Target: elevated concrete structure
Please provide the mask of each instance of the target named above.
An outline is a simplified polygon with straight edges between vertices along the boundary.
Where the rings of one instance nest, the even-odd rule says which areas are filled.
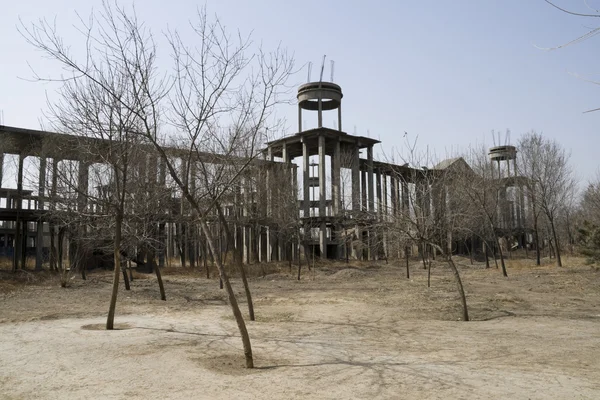
[[[305,256],[314,254],[323,258],[339,259],[344,258],[371,259],[388,258],[393,246],[388,237],[385,227],[419,211],[424,216],[451,213],[452,191],[447,187],[429,187],[435,175],[449,170],[471,168],[461,159],[446,160],[431,169],[374,161],[374,146],[380,143],[377,139],[345,133],[342,129],[342,88],[332,82],[310,82],[298,88],[298,132],[265,144],[264,160],[253,160],[228,194],[220,199],[221,211],[234,238],[233,246],[240,250],[246,263],[288,260],[297,260],[303,247]],[[94,185],[92,175],[95,163],[107,165],[110,143],[105,140],[0,125],[0,255],[11,256],[14,269],[24,267],[28,251],[35,253],[37,268],[63,254],[72,255],[71,248],[78,249],[77,238],[84,232],[65,226],[60,217],[61,210],[85,214],[89,220],[108,211],[95,198],[110,196],[109,187]],[[144,217],[149,219],[159,265],[164,265],[169,258],[180,257],[182,266],[204,264],[228,251],[219,213],[209,216],[209,226],[214,230],[220,254],[211,255],[200,230],[193,222],[193,213],[189,204],[168,187],[166,166],[150,145],[141,145],[135,172],[141,183],[162,196],[156,199],[156,213]],[[523,191],[524,181],[517,176],[516,147],[500,145],[489,150],[490,161],[495,165],[494,178],[504,183],[499,211],[503,229],[510,234],[524,231],[526,218]],[[179,162],[184,182],[194,189],[198,160],[219,165],[223,157],[207,153],[199,154],[188,168],[188,150],[170,147],[166,153]],[[57,168],[64,162],[73,163],[71,199],[64,198],[58,189]],[[24,162],[29,156],[38,160],[36,190],[24,190]],[[6,154],[17,155],[16,188],[7,189],[3,178]],[[303,112],[316,114],[317,128],[302,130]],[[323,112],[337,110],[336,129],[323,126]],[[53,240],[66,230],[69,237],[63,246]],[[227,161],[245,163],[246,159],[231,157]],[[448,236],[448,250],[452,251],[452,237]],[[408,249],[398,249],[398,257]]]

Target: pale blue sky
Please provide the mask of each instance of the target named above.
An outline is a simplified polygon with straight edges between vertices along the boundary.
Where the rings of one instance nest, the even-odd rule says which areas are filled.
[[[207,1],[208,12],[219,16],[227,27],[253,33],[254,39],[272,47],[280,42],[294,53],[298,66],[313,61],[312,78],[316,79],[323,54],[335,61],[335,80],[344,90],[343,115],[345,131],[378,138],[385,144],[385,152],[404,146],[402,135],[406,130],[413,139],[418,134],[420,147],[428,147],[440,157],[458,153],[476,142],[492,145],[491,130],[512,130],[512,143],[521,134],[533,129],[555,139],[572,152],[572,161],[583,179],[592,178],[598,167],[600,112],[583,114],[585,110],[600,107],[600,87],[576,78],[572,73],[599,80],[598,37],[557,51],[541,51],[534,46],[551,47],[567,42],[600,23],[600,19],[585,19],[564,14],[540,0],[336,1],[310,0],[301,1],[265,0],[239,1]],[[27,62],[52,73],[57,70],[27,45],[15,29],[20,16],[26,22],[41,18],[56,19],[59,28],[68,34],[75,17],[74,10],[86,15],[101,1],[53,0],[22,0],[3,3],[0,30],[0,108],[3,112],[5,125],[38,128],[47,89],[51,97],[52,86],[24,81],[18,77],[30,77]],[[158,36],[167,29],[185,25],[200,3],[182,0],[150,0],[136,2],[138,14]],[[287,118],[291,134],[297,126],[296,106],[284,106],[278,112]],[[558,4],[586,12],[583,0],[557,0]],[[307,74],[304,69],[293,81],[304,83]],[[600,9],[600,0],[588,0],[588,4]]]

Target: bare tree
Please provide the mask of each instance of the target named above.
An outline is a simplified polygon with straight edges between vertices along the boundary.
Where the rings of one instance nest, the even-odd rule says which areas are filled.
[[[548,139],[535,132],[531,132],[522,136],[519,141],[519,148],[522,155],[521,168],[521,175],[525,176],[530,183],[528,188],[533,205],[538,207],[545,216],[550,228],[551,240],[555,249],[557,266],[562,266],[561,253],[561,248],[556,224],[561,212],[574,196],[576,184],[572,169],[569,163],[569,155],[556,141]]]
[[[470,151],[465,157],[472,170],[470,173],[463,174],[458,185],[462,191],[463,197],[463,206],[468,208],[472,214],[475,220],[484,221],[485,228],[481,230],[472,232],[482,235],[487,247],[488,240],[491,237],[499,253],[503,276],[508,277],[504,257],[503,247],[501,243],[502,209],[503,205],[500,198],[500,192],[505,189],[504,182],[494,174],[493,165],[487,157],[487,150],[482,146]]]
[[[259,147],[276,126],[270,125],[272,108],[278,103],[287,78],[292,71],[293,61],[281,48],[272,53],[251,53],[251,40],[240,36],[233,40],[218,20],[210,23],[204,10],[199,13],[197,22],[193,27],[198,42],[188,48],[176,31],[168,35],[175,65],[175,75],[168,83],[158,75],[156,63],[156,47],[149,32],[137,20],[135,14],[128,14],[124,9],[104,4],[103,13],[92,17],[98,28],[84,25],[83,33],[88,45],[85,60],[80,61],[71,56],[67,48],[52,26],[43,22],[24,32],[30,42],[74,73],[66,85],[84,89],[79,97],[67,94],[66,99],[89,98],[92,105],[100,104],[111,111],[99,114],[107,121],[90,127],[103,133],[108,132],[116,147],[114,156],[127,160],[132,145],[150,144],[156,151],[178,190],[182,209],[190,213],[190,220],[199,226],[213,255],[219,253],[208,221],[212,211],[247,169],[255,163]],[[249,336],[232,287],[220,258],[214,257],[242,338],[247,367],[254,367]],[[115,248],[119,248],[127,181],[126,162],[114,162],[113,175],[117,200],[113,211],[116,215]],[[115,278],[108,322],[114,313],[121,253],[115,250]],[[94,113],[85,113],[77,123],[85,125],[98,119]],[[168,125],[161,123],[160,114],[166,109]],[[167,143],[182,149],[173,152]],[[171,127],[168,141],[164,133],[168,132]]]
[[[398,253],[402,250],[407,257],[410,246],[415,245],[421,249],[429,247],[446,261],[455,279],[462,306],[462,317],[464,321],[469,321],[467,302],[461,277],[458,269],[452,258],[452,234],[461,218],[458,210],[454,209],[455,195],[450,189],[451,185],[458,177],[453,169],[437,170],[425,166],[432,163],[428,154],[421,154],[416,150],[416,142],[408,145],[409,153],[400,159],[408,161],[405,166],[393,170],[392,179],[402,187],[400,199],[395,194],[389,203],[397,211],[389,213],[390,217],[386,225],[388,234],[395,239],[398,247]],[[414,168],[407,167],[412,164],[426,167]]]

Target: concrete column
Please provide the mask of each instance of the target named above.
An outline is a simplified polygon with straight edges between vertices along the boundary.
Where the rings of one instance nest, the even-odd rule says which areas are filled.
[[[77,190],[78,192],[77,197],[78,211],[85,211],[87,204],[88,193],[89,173],[89,169],[90,165],[88,162],[80,161],[78,167],[78,177]]]
[[[0,153],[0,188],[2,188],[3,172],[4,154],[5,153]]]
[[[249,228],[247,226],[243,226],[242,229],[242,237],[243,247],[242,245],[243,253],[242,251],[243,259],[243,263],[249,264],[250,263],[249,252],[249,237],[248,232]]]
[[[298,108],[298,132],[302,132],[302,109],[299,105]]]
[[[273,208],[273,191],[277,191],[277,187],[282,183],[278,182],[275,182],[271,164],[267,165],[265,190],[267,199],[267,206],[266,215],[267,219],[272,218]],[[266,256],[264,259],[267,263],[272,261],[273,247],[273,241],[272,234],[269,222],[267,222],[265,237],[265,250]],[[273,161],[273,151],[272,147],[268,147],[267,152],[267,161]],[[285,145],[283,149],[285,159],[287,156],[287,149]],[[259,246],[259,256],[262,252],[262,243]],[[258,237],[262,240],[262,234]],[[263,259],[259,260],[262,262]]]
[[[395,217],[399,214],[397,197],[398,193],[397,185],[397,181],[396,177],[392,175],[390,178],[391,182],[390,183],[391,189],[390,198],[392,211],[392,215]]]
[[[383,183],[382,204],[382,208],[383,218],[387,223],[388,219],[388,206],[387,201],[388,191],[387,184],[388,178],[386,173],[384,173],[383,178]]]
[[[40,157],[40,166],[38,184],[38,210],[44,210],[44,205],[46,177],[47,161],[45,157]],[[43,256],[44,235],[43,228],[44,224],[40,217],[37,222],[36,251],[36,270],[42,270]]]
[[[249,264],[250,260],[249,253],[249,245],[250,245],[248,233],[249,207],[250,196],[249,195],[249,187],[248,178],[247,176],[243,178],[243,199],[242,218],[244,222],[242,228],[242,248],[243,262]]]
[[[353,148],[351,180],[352,178],[352,211],[360,211],[360,173],[359,166],[360,168],[359,149],[358,144]]]
[[[303,155],[303,202],[304,218],[310,217],[310,189],[309,182],[310,178],[309,171],[309,152],[307,143],[303,141],[302,143]]]
[[[181,262],[181,266],[185,268],[186,267],[188,246],[186,225],[184,217],[187,212],[186,201],[182,191],[180,201],[180,213],[179,232],[180,247],[181,251],[179,255]],[[188,187],[189,183],[189,172],[187,164],[185,159],[181,157],[181,161],[180,170],[181,178],[185,187]]]
[[[382,217],[383,221],[387,222],[389,221],[388,212],[388,202],[387,198],[388,194],[387,181],[388,181],[387,172],[384,172],[383,177],[383,182],[382,205]],[[384,254],[386,261],[388,258],[388,249],[389,247],[388,242],[388,238],[387,229],[384,229],[383,234],[383,248]]]
[[[340,191],[341,181],[341,156],[340,141],[336,140],[334,144],[334,153],[332,159],[332,204],[332,212],[333,216],[340,216],[342,207]]]
[[[522,227],[525,227],[527,223],[527,218],[525,204],[525,188],[521,185],[519,185],[519,192],[520,202],[519,206],[520,210],[520,222]]]
[[[319,173],[318,171],[319,179],[319,217],[326,217],[326,161],[325,157],[326,155],[325,140],[325,136],[319,136],[318,141],[319,163]]]
[[[367,193],[368,195],[367,188],[367,184],[366,171],[362,169],[361,174],[361,210],[363,211],[367,211]]]
[[[341,102],[338,108],[338,129],[341,133],[342,129],[342,113]]]
[[[23,257],[26,244],[23,241],[23,231],[26,231],[26,224],[22,224],[19,211],[22,207],[23,173],[24,155],[19,155],[17,179],[17,193],[16,204],[17,214],[15,224],[16,226],[14,243],[13,270],[16,271],[19,267],[20,261],[22,269],[24,266],[24,257]]]
[[[368,195],[368,211],[373,213],[374,209],[374,189],[373,180],[374,176],[373,157],[373,147],[369,146],[367,149],[367,173]]]
[[[375,176],[376,178],[376,191],[377,211],[378,219],[381,220],[383,215],[382,208],[383,204],[382,203],[382,184],[381,173],[380,169],[378,169]]]
[[[319,136],[318,141],[319,163],[319,203],[319,217],[321,221],[320,230],[320,244],[321,258],[326,259],[327,257],[327,234],[325,218],[326,216],[326,164],[325,160],[326,152],[326,142],[324,136]]]
[[[401,196],[402,200],[402,213],[406,216],[409,212],[410,203],[409,202],[409,188],[408,184],[404,179],[401,184],[402,192]]]
[[[323,127],[322,104],[321,92],[319,90],[318,107],[318,128],[322,128]]]

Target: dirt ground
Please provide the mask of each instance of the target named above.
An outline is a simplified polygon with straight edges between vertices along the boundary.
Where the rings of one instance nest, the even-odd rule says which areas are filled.
[[[160,301],[155,276],[137,275],[130,292],[120,288],[116,322],[121,329],[108,331],[97,328],[104,323],[108,305],[111,277],[108,271],[91,271],[86,282],[75,276],[69,288],[61,288],[55,276],[25,272],[15,275],[0,272],[0,398],[5,399],[234,399],[478,399],[600,399],[600,271],[572,258],[564,269],[551,266],[535,268],[532,260],[509,261],[509,278],[503,278],[499,270],[459,259],[472,321],[460,321],[460,305],[452,275],[444,263],[433,264],[431,289],[426,288],[426,272],[415,260],[408,280],[404,268],[392,263],[327,264],[305,273],[299,282],[283,265],[279,271],[272,265],[264,278],[260,266],[250,266],[257,321],[247,321],[257,368],[248,371],[244,366],[240,336],[217,279],[206,279],[203,271],[165,270],[166,302]],[[247,312],[240,281],[233,280],[246,316]]]

